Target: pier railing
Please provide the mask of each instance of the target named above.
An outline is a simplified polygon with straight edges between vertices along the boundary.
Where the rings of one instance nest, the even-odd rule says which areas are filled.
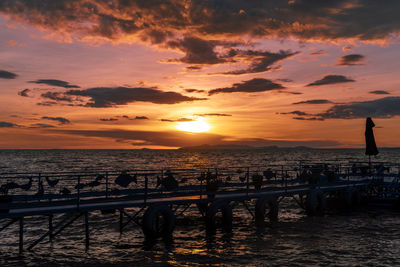
[[[35,205],[49,205],[55,201],[69,204],[73,203],[79,208],[80,204],[94,201],[99,198],[112,200],[116,198],[131,199],[142,199],[145,203],[148,199],[169,196],[181,197],[197,194],[201,198],[216,194],[231,193],[238,190],[250,192],[259,189],[274,188],[278,187],[285,190],[290,186],[313,183],[317,186],[331,181],[342,182],[367,179],[374,180],[382,180],[387,179],[387,183],[395,187],[399,185],[399,168],[398,164],[382,163],[376,164],[372,166],[365,162],[335,163],[301,161],[295,164],[259,166],[232,166],[216,168],[202,167],[191,169],[168,168],[160,169],[136,169],[119,171],[109,170],[73,172],[10,173],[0,173],[0,210],[5,206],[35,203]],[[167,184],[171,176],[177,182],[177,186]],[[319,175],[313,175],[317,168]]]

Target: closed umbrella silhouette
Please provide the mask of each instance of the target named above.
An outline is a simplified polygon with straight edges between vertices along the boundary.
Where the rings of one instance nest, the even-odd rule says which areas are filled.
[[[371,155],[377,155],[379,152],[377,148],[373,132],[373,128],[375,125],[370,117],[369,116],[366,120],[365,138],[366,146],[365,154],[369,156],[369,167],[371,167]]]

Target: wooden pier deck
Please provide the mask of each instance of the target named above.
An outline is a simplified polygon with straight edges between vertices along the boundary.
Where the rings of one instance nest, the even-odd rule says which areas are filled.
[[[204,218],[208,229],[217,228],[216,217],[222,217],[222,226],[228,230],[232,224],[232,204],[241,202],[257,221],[264,221],[265,216],[272,220],[277,220],[279,201],[286,197],[292,197],[309,215],[322,214],[327,207],[326,198],[341,199],[346,206],[356,205],[362,196],[377,195],[383,186],[388,184],[397,185],[391,187],[391,196],[398,194],[397,174],[383,174],[378,177],[371,175],[350,174],[349,169],[334,164],[324,165],[296,166],[239,167],[159,170],[107,171],[66,172],[52,173],[10,173],[0,174],[1,189],[7,192],[1,196],[0,209],[0,220],[6,222],[0,228],[0,233],[13,224],[19,222],[19,250],[21,254],[24,250],[24,231],[30,229],[24,225],[24,218],[32,216],[47,216],[49,221],[48,231],[26,248],[31,250],[48,236],[51,240],[81,216],[85,217],[85,244],[89,249],[89,217],[91,212],[98,211],[114,213],[118,210],[120,221],[120,233],[128,223],[133,222],[141,226],[146,238],[156,238],[163,235],[172,235],[176,213],[172,207],[182,207],[182,214],[190,205],[196,205]],[[179,184],[172,188],[165,182],[168,177],[177,180]],[[64,218],[56,223],[52,222],[55,214],[65,214]],[[391,183],[383,182],[383,176],[391,177]],[[254,211],[249,208],[249,202],[254,203]],[[127,209],[136,211],[131,215]],[[321,169],[315,172],[315,166]]]

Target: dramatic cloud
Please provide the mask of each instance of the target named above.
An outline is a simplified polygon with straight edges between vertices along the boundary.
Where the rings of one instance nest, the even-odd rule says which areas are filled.
[[[53,79],[38,79],[40,80],[32,81],[31,82],[31,83],[40,84],[44,84],[52,86],[67,88],[80,88],[80,86],[76,85],[72,85],[65,81]]]
[[[231,87],[220,88],[209,90],[208,93],[210,95],[222,93],[232,93],[239,92],[248,93],[261,92],[274,90],[285,89],[285,87],[280,84],[271,81],[271,80],[260,78],[255,78],[250,80],[249,80],[238,83],[233,84]]]
[[[298,54],[298,52],[285,51],[281,51],[278,53],[273,53],[266,51],[259,51],[249,50],[245,51],[237,50],[231,50],[230,52],[234,58],[242,58],[244,62],[248,62],[250,66],[247,68],[238,70],[223,72],[218,74],[233,75],[238,75],[264,72],[276,69],[280,67],[273,67],[272,65],[282,60],[292,56]]]
[[[361,62],[363,62],[365,58],[363,55],[357,54],[351,54],[349,55],[343,56],[338,59],[338,61],[337,65],[345,66],[360,65],[361,65]]]
[[[327,119],[350,119],[371,117],[378,118],[389,118],[400,115],[400,97],[387,97],[383,98],[370,101],[356,102],[345,104],[339,104],[335,105],[324,112],[319,114],[315,114],[316,116]]]
[[[2,70],[0,70],[0,78],[7,79],[15,79],[18,75],[14,73],[8,71]]]
[[[192,64],[213,64],[222,63],[226,61],[226,60],[217,55],[217,54],[214,50],[216,45],[223,44],[222,42],[205,40],[199,38],[193,37],[185,37],[184,39],[178,40],[169,41],[167,44],[169,48],[178,49],[186,54],[183,58],[177,59],[168,59],[167,62],[178,62]],[[191,70],[195,69],[194,66],[191,66]]]
[[[219,113],[204,113],[202,114],[192,114],[195,116],[206,117],[210,116],[223,117],[232,116],[231,114]]]
[[[70,121],[68,119],[61,117],[55,117],[43,116],[42,119],[46,120],[50,120],[55,121],[62,125],[66,124],[70,124]]]
[[[318,86],[330,84],[344,83],[349,82],[354,82],[355,80],[348,78],[342,75],[326,75],[321,79],[307,85],[308,86]]]
[[[216,74],[233,75],[238,75],[252,73],[259,73],[279,68],[276,66],[272,68],[272,65],[282,60],[297,54],[299,52],[283,51],[283,50],[276,53],[258,50],[243,50],[234,48],[240,43],[212,40],[205,40],[195,37],[187,37],[187,36],[182,39],[169,41],[166,46],[173,49],[178,49],[186,54],[184,57],[177,59],[169,59],[164,62],[177,63],[198,64],[196,65],[185,68],[189,71],[197,70],[201,69],[201,65],[206,65],[227,63],[248,64],[249,67],[239,70],[218,73]],[[216,52],[216,48],[220,48],[218,53]]]
[[[271,140],[258,138],[242,139],[235,141],[225,141],[231,137],[207,133],[189,133],[177,131],[160,132],[150,131],[133,131],[115,129],[117,130],[52,130],[50,132],[93,137],[98,137],[109,138],[120,141],[129,141],[136,145],[153,145],[175,147],[183,147],[198,146],[206,144],[211,145],[236,145],[259,146],[269,146],[273,145],[286,147],[291,146],[306,146],[319,147],[336,146],[340,143],[334,141],[324,140],[295,141],[287,140]]]
[[[309,100],[292,103],[295,105],[300,104],[328,104],[332,103],[331,101],[324,99],[315,99],[313,100]]]
[[[29,0],[1,0],[0,5],[0,12],[5,14],[14,20],[26,22],[39,28],[62,33],[67,40],[76,39],[90,41],[94,39],[108,40],[116,42],[131,42],[134,38],[156,44],[168,42],[167,39],[188,34],[195,36],[201,36],[208,40],[212,37],[236,37],[241,36],[272,37],[292,37],[301,40],[338,40],[345,39],[378,40],[386,39],[399,32],[400,26],[398,12],[400,4],[397,0],[377,1],[359,0],[317,1],[307,0],[285,1],[219,1],[215,0],[203,1],[170,0],[158,1],[151,0],[143,1],[134,1],[116,0],[112,1],[96,0],[85,1],[71,0],[56,0],[57,4],[52,0]]]
[[[149,88],[111,87],[113,88],[105,87],[99,87],[95,88],[91,88],[84,90],[71,90],[66,92],[67,95],[81,96],[90,98],[89,99],[85,106],[102,108],[109,107],[113,107],[119,105],[125,105],[134,102],[149,102],[157,104],[174,104],[191,101],[202,100],[206,100],[206,98],[198,98],[185,96],[176,92],[166,92],[153,88]]]
[[[387,91],[383,90],[374,90],[376,91],[371,91],[368,93],[373,94],[382,95],[386,95],[391,94]]]
[[[28,93],[32,90],[28,89],[25,89],[20,91],[19,90],[18,95],[19,95],[23,97],[28,97],[29,96]]]
[[[7,122],[1,122],[0,120],[0,128],[9,128],[18,127],[18,125],[13,123]]]

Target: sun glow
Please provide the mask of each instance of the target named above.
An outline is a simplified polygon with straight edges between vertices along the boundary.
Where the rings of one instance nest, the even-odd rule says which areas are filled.
[[[196,118],[192,121],[179,122],[176,127],[178,130],[195,133],[207,132],[208,131],[212,128],[211,127],[206,121],[204,118],[198,117],[200,118]]]

